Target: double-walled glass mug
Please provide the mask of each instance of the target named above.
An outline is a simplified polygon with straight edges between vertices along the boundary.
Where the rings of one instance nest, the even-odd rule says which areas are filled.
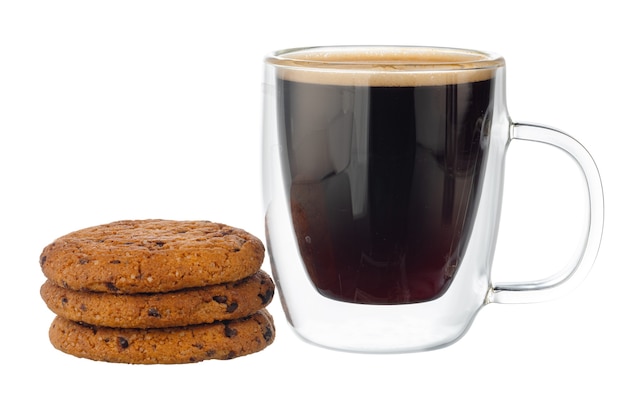
[[[575,140],[562,132],[541,126],[511,122],[505,103],[505,63],[502,57],[481,51],[428,47],[357,46],[300,48],[275,52],[266,58],[264,119],[263,172],[267,243],[272,269],[288,321],[304,340],[329,348],[361,352],[401,352],[431,349],[451,344],[465,333],[480,308],[489,303],[537,302],[552,298],[580,282],[591,268],[599,248],[604,212],[601,179],[591,155]],[[501,207],[505,155],[509,144],[516,140],[540,141],[564,150],[577,161],[586,181],[589,207],[582,250],[552,276],[540,281],[492,284],[491,271]]]

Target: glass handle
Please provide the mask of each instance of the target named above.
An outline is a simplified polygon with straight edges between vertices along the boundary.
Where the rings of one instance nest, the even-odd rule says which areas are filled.
[[[600,244],[602,235],[604,218],[604,204],[601,178],[594,160],[587,150],[576,140],[563,132],[543,126],[517,123],[511,126],[511,140],[524,140],[545,143],[561,149],[570,155],[578,164],[584,176],[588,192],[588,202],[585,243],[579,254],[574,256],[559,272],[545,279],[534,281],[506,283],[494,283],[489,294],[489,301],[496,303],[528,303],[544,301],[553,299],[572,289],[582,281],[590,270],[596,258]]]

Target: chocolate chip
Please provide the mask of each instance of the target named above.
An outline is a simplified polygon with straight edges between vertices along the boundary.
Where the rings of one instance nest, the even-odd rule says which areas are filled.
[[[119,260],[112,260],[108,262],[111,264],[119,264],[122,262]]]
[[[64,296],[61,300],[62,304],[65,305],[68,303],[68,299],[65,297]]]
[[[216,350],[212,349],[210,350],[209,350],[205,352],[207,357],[210,358],[214,357],[216,353]]]
[[[267,326],[263,334],[264,339],[268,342],[272,339],[273,333],[271,328]]]
[[[229,313],[231,313],[235,311],[238,307],[238,303],[234,302],[227,306],[226,311]]]
[[[221,236],[225,236],[229,235],[233,233],[233,230],[231,229],[223,229],[218,232],[217,231],[217,235]]]
[[[227,356],[227,359],[232,359],[236,357],[236,352],[232,351],[230,351]]]
[[[264,305],[270,302],[273,297],[274,293],[274,290],[270,289],[269,289],[263,294],[258,294],[258,295],[261,299],[263,305]]]
[[[84,312],[87,311],[87,306],[85,304],[81,304],[79,308],[80,308],[80,310]]]
[[[159,318],[162,316],[156,308],[151,308],[149,309],[148,310],[148,316],[152,317],[156,317]]]
[[[192,346],[198,349],[201,349],[205,346],[201,343],[195,343],[193,344],[192,345]]]
[[[85,258],[80,258],[79,260],[79,264],[82,265],[86,264],[90,262],[89,259]]]
[[[222,304],[226,303],[228,299],[227,298],[226,296],[214,296],[213,299],[215,301],[218,303]]]
[[[156,245],[160,247],[162,247],[165,243],[166,242],[160,241],[156,241]]]
[[[119,345],[121,349],[127,349],[129,346],[128,340],[123,337],[119,336],[117,339]]]
[[[47,259],[47,256],[43,255],[40,258],[40,264],[42,267],[45,263]]]
[[[224,333],[226,337],[230,338],[235,337],[238,333],[236,329],[229,327],[226,323]]]
[[[118,289],[114,284],[115,283],[110,282],[106,282],[105,284],[108,289],[115,292],[119,291],[119,287]]]

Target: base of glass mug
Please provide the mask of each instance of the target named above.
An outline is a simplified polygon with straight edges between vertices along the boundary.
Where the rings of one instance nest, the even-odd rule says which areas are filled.
[[[450,309],[435,301],[405,305],[365,305],[339,302],[321,297],[316,302],[324,303],[323,307],[317,308],[320,312],[294,305],[294,312],[290,312],[290,305],[281,299],[288,321],[296,335],[307,343],[324,348],[347,352],[389,354],[427,351],[443,348],[456,342],[465,335],[478,312],[484,304],[469,304],[453,313],[442,314],[442,310]]]
[[[381,341],[378,335],[371,340],[366,342],[352,342],[347,345],[343,342],[327,342],[327,340],[313,341],[317,338],[311,338],[302,333],[292,326],[292,329],[298,338],[308,344],[322,348],[336,351],[353,353],[374,354],[394,354],[424,352],[441,349],[452,345],[461,339],[469,329],[469,324],[468,327],[455,337],[445,342],[432,343],[427,345],[421,343],[413,345],[404,343],[398,346],[394,343],[390,343],[386,341]]]

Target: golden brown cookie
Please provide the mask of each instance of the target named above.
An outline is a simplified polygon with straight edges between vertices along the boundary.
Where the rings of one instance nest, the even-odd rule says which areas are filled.
[[[128,220],[82,229],[63,236],[44,248],[39,260],[44,275],[57,285],[74,290],[86,290],[115,293],[144,293],[167,292],[193,287],[199,287],[240,280],[257,272],[263,261],[265,248],[259,239],[243,230],[225,225],[205,221],[138,220]]]
[[[141,328],[170,327],[209,323],[219,320],[228,320],[240,318],[252,314],[268,305],[273,298],[275,286],[270,276],[262,270],[251,276],[235,282],[164,293],[120,294],[86,291],[77,291],[57,286],[48,279],[41,288],[41,295],[47,305],[55,314],[74,321],[101,326],[129,328]]]
[[[275,334],[274,324],[271,315],[263,310],[252,315],[233,321],[174,328],[140,329],[128,329],[101,327],[74,322],[57,316],[52,323],[49,332],[51,343],[59,350],[78,357],[110,362],[140,364],[167,364],[190,363],[211,359],[230,359],[254,353],[263,350],[273,342]]]

